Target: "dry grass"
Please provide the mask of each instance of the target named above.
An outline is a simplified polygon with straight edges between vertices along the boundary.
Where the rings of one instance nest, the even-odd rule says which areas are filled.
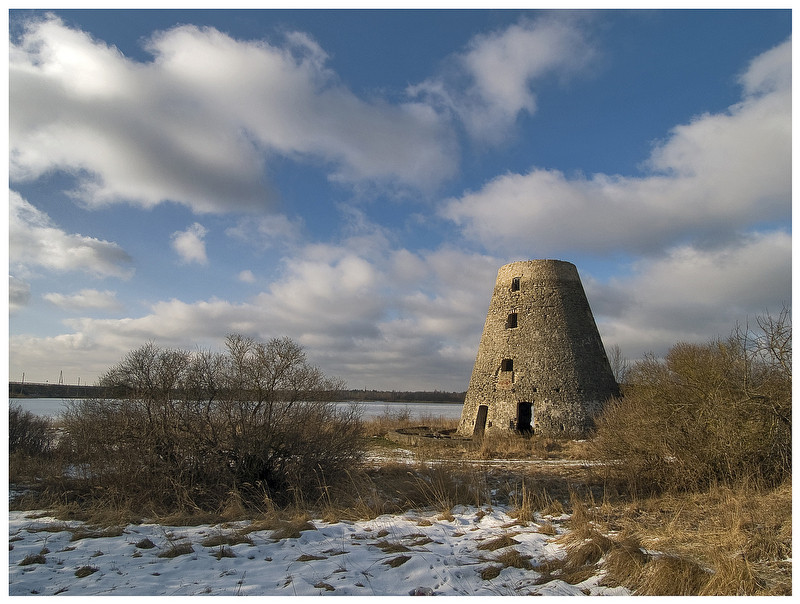
[[[182,543],[170,543],[169,547],[158,554],[158,558],[174,558],[179,556],[193,553],[194,550],[191,544],[186,542]]]
[[[410,509],[433,509],[441,520],[451,518],[455,505],[473,505],[480,509],[495,504],[509,504],[514,520],[497,539],[488,539],[481,547],[487,554],[481,576],[489,581],[509,566],[531,564],[514,549],[513,524],[537,523],[541,533],[558,536],[554,522],[567,511],[571,513],[567,533],[558,539],[568,550],[563,560],[546,561],[535,570],[541,573],[540,583],[556,578],[576,584],[603,570],[606,584],[623,586],[640,595],[791,595],[791,483],[769,490],[747,485],[735,488],[718,486],[699,493],[663,495],[642,500],[625,489],[625,484],[603,483],[583,464],[534,463],[543,458],[586,459],[586,443],[529,439],[511,436],[469,450],[432,444],[407,448],[427,461],[409,464],[387,461],[376,467],[352,470],[345,480],[333,485],[314,485],[325,497],[310,501],[298,491],[295,505],[280,507],[265,498],[260,514],[245,509],[238,494],[233,492],[215,514],[188,509],[158,519],[173,526],[217,523],[225,519],[255,518],[247,527],[207,538],[208,546],[223,548],[247,541],[250,531],[269,531],[274,540],[299,537],[303,530],[314,530],[311,516],[329,521],[366,519]],[[83,508],[74,500],[57,501],[57,518],[79,520],[115,531],[136,517],[109,497],[105,510]],[[530,457],[532,464],[485,462],[475,458],[490,452],[502,459]],[[406,419],[385,418],[371,427],[396,429]],[[408,544],[381,542],[387,554],[403,554]],[[78,538],[109,535],[103,529],[91,528]],[[404,557],[400,555],[390,561],[399,565]],[[463,458],[442,460],[447,455],[459,455]],[[65,523],[57,530],[72,530]]]
[[[393,543],[386,540],[375,543],[375,546],[382,550],[385,553],[396,553],[412,551],[410,549],[402,544],[398,543]]]
[[[393,568],[400,566],[412,558],[409,556],[402,555],[389,560],[382,563]]]
[[[120,526],[115,526],[104,528],[99,528],[83,526],[76,529],[71,529],[72,535],[69,541],[77,541],[83,539],[114,537],[121,536],[124,532],[124,528]]]
[[[553,536],[557,535],[557,531],[555,526],[551,522],[547,521],[542,521],[538,523],[538,527],[537,532],[541,534]]]
[[[35,564],[46,564],[46,558],[44,554],[40,552],[39,554],[29,554],[19,562],[19,566],[25,566]]]
[[[498,566],[490,566],[481,570],[480,575],[483,580],[491,580],[497,577],[502,571],[504,567]]]
[[[586,441],[578,441],[558,439],[540,436],[532,436],[522,435],[511,432],[510,433],[493,435],[489,438],[484,438],[474,451],[474,455],[480,459],[538,459],[543,460],[566,459],[575,460],[586,459],[590,456]]]
[[[555,577],[571,583],[578,583],[601,569],[605,572],[604,582],[609,585],[623,585],[639,595],[664,596],[691,595],[791,595],[791,486],[787,484],[770,492],[746,488],[715,487],[708,492],[658,497],[628,505],[596,505],[573,498],[569,532],[557,540],[566,547],[566,558],[546,562],[540,569],[543,583]]]
[[[634,577],[636,585],[636,593],[640,595],[659,596],[691,596],[700,594],[711,574],[695,562],[689,559],[670,555],[656,556],[644,566],[638,575]]]
[[[98,568],[86,565],[80,568],[74,573],[77,578],[84,578],[98,571]]]
[[[696,593],[704,595],[788,595],[791,591],[791,485],[787,483],[771,491],[756,490],[743,486],[738,488],[716,487],[705,493],[666,496],[644,502],[620,522],[624,532],[636,538],[649,549],[665,552],[675,558],[694,561],[699,567],[713,571],[702,575],[703,581]],[[639,590],[657,589],[652,579]],[[687,571],[683,571],[689,586],[697,586]],[[675,562],[660,562],[669,568]]]
[[[442,431],[453,430],[457,428],[459,420],[446,417],[423,414],[417,417],[412,416],[410,408],[392,409],[387,405],[383,413],[379,416],[362,420],[363,434],[368,437],[384,436],[390,432],[414,427],[425,426],[434,431]]]
[[[494,558],[494,561],[503,565],[503,567],[512,567],[527,570],[534,569],[530,562],[531,556],[522,554],[514,548],[508,548]]]
[[[210,536],[200,542],[205,547],[230,546],[245,543],[250,545],[254,544],[252,539],[248,535],[237,532],[233,532],[231,533],[222,533]]]
[[[291,538],[299,538],[302,531],[313,530],[317,529],[310,521],[310,516],[305,512],[295,510],[286,513],[276,512],[271,512],[243,527],[236,534],[237,538],[250,539],[246,536],[253,532],[262,531],[271,531],[271,539],[278,541]]]
[[[517,545],[521,543],[513,538],[517,533],[513,533],[509,534],[505,534],[501,536],[483,543],[476,548],[479,550],[492,551],[513,545]]]

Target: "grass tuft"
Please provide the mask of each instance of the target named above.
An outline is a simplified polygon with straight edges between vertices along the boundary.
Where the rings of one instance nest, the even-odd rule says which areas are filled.
[[[180,543],[178,544],[171,544],[169,548],[159,553],[158,556],[160,558],[174,558],[183,555],[193,553],[194,549],[190,543]]]
[[[201,542],[201,545],[208,547],[213,547],[225,545],[231,546],[245,543],[250,545],[254,544],[252,539],[248,535],[237,532],[229,533],[213,535],[208,537]]]
[[[686,596],[697,595],[710,579],[709,572],[700,567],[697,563],[687,559],[669,555],[663,555],[655,558],[645,565],[637,580],[638,586],[635,594],[653,596]]]
[[[402,555],[394,558],[390,560],[383,562],[384,565],[387,565],[393,568],[400,566],[412,558],[409,556]]]
[[[406,552],[411,551],[409,548],[402,544],[398,543],[392,543],[385,540],[375,543],[375,546],[382,550],[385,553],[393,553]]]
[[[504,567],[500,566],[490,566],[480,571],[480,575],[482,580],[491,580],[499,576],[502,571]]]
[[[120,526],[115,526],[102,529],[87,527],[82,527],[75,529],[71,529],[72,535],[70,541],[76,541],[86,539],[112,537],[117,537],[124,534],[124,528]]]
[[[520,542],[512,538],[516,533],[511,534],[506,534],[494,539],[485,542],[479,545],[476,549],[483,550],[492,551],[513,545],[518,545]]]
[[[80,568],[74,573],[77,578],[84,578],[98,571],[99,569],[95,567],[89,566],[88,565]]]
[[[23,560],[19,562],[18,566],[25,566],[35,564],[46,564],[46,559],[44,554],[40,553],[38,554],[30,554],[26,556]]]

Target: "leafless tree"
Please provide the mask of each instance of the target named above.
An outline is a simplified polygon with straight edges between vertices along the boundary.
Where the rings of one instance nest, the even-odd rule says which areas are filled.
[[[343,385],[308,363],[301,347],[287,337],[260,342],[242,335],[229,335],[224,353],[162,349],[150,343],[129,353],[100,379],[101,384],[122,396],[118,399],[74,401],[63,416],[76,466],[83,469],[85,478],[105,488],[150,501],[160,500],[164,505],[215,506],[235,491],[243,500],[288,500],[301,491],[310,498],[329,481],[337,480],[362,456],[360,418],[354,409],[342,409],[331,402]]]

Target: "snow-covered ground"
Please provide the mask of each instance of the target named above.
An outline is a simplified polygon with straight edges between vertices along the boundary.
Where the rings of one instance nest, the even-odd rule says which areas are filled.
[[[601,587],[599,575],[573,586],[555,578],[537,585],[542,576],[535,568],[545,560],[563,557],[564,549],[536,523],[518,524],[500,507],[479,509],[459,506],[447,517],[434,511],[381,516],[372,520],[329,522],[316,520],[296,538],[274,539],[272,530],[248,532],[250,542],[233,545],[202,545],[215,537],[218,541],[245,528],[247,523],[185,527],[170,527],[154,524],[128,525],[119,536],[74,538],[83,526],[80,522],[66,522],[28,512],[9,513],[9,595],[130,595],[134,596],[255,595],[359,595],[372,596],[431,595],[628,595],[625,589]],[[497,560],[513,548],[528,560],[533,569],[515,568]],[[503,535],[509,537],[506,547],[485,548]],[[188,552],[171,558],[159,555],[172,550]],[[561,534],[560,519],[548,518]],[[486,573],[490,567],[503,570]]]

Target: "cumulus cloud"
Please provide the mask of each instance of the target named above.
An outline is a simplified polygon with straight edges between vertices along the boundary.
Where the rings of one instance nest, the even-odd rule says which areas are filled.
[[[449,57],[444,73],[408,88],[409,94],[423,98],[437,108],[450,112],[462,122],[469,133],[475,138],[495,143],[505,137],[521,113],[533,114],[536,110],[536,94],[533,87],[537,80],[555,73],[562,77],[585,68],[592,60],[594,52],[575,17],[559,15],[541,18],[535,21],[525,19],[502,30],[474,37],[463,52]]]
[[[37,267],[55,271],[84,271],[96,277],[114,277],[127,278],[131,276],[133,271],[128,266],[132,259],[120,246],[115,243],[76,234],[69,234],[58,228],[47,214],[39,210],[14,191],[9,191],[9,260],[12,267],[24,274]]]
[[[741,101],[723,113],[699,115],[689,123],[675,127],[664,141],[655,147],[645,166],[649,173],[640,177],[597,174],[590,176],[568,176],[558,171],[536,168],[525,174],[508,174],[498,177],[479,190],[448,201],[441,214],[459,225],[467,236],[480,240],[488,249],[540,255],[578,250],[588,252],[657,252],[685,240],[720,242],[755,224],[789,220],[791,189],[791,45],[789,41],[755,60],[741,79],[745,91]]]
[[[171,239],[171,244],[174,250],[178,253],[181,262],[185,264],[194,263],[204,265],[208,263],[204,238],[209,231],[199,223],[194,223],[184,231],[179,231],[172,234]]]
[[[717,249],[705,249],[690,245],[677,246],[661,257],[642,259],[634,263],[630,276],[615,278],[606,283],[586,282],[586,289],[606,345],[618,344],[628,357],[636,358],[647,352],[661,354],[678,341],[703,342],[716,337],[726,338],[737,324],[766,313],[777,315],[783,306],[791,307],[791,236],[787,231],[777,230],[743,236],[733,245]]]
[[[453,173],[456,161],[451,134],[434,110],[420,103],[392,104],[360,99],[340,83],[326,65],[326,53],[304,33],[287,33],[282,45],[234,39],[212,28],[181,26],[154,35],[146,45],[154,60],[144,63],[125,57],[119,50],[52,17],[27,23],[23,34],[11,44],[9,59],[10,101],[10,178],[29,181],[56,169],[72,174],[78,182],[73,194],[90,207],[122,201],[149,207],[167,200],[182,203],[201,213],[271,207],[276,195],[264,178],[264,159],[271,155],[327,163],[332,178],[346,183],[379,182],[420,187],[434,186]]]
[[[78,292],[70,295],[52,292],[43,294],[44,299],[60,308],[71,311],[99,310],[106,311],[113,311],[122,309],[122,305],[116,297],[116,292],[108,290],[101,291],[94,289],[83,289]]]
[[[264,339],[288,335],[305,347],[310,359],[327,373],[344,378],[353,387],[409,389],[466,389],[499,260],[454,249],[443,249],[422,254],[381,244],[377,239],[362,247],[365,240],[357,235],[339,245],[310,245],[285,258],[281,277],[248,302],[236,303],[215,298],[189,303],[174,298],[153,304],[145,315],[116,318],[75,317],[63,321],[71,332],[48,338],[13,336],[10,343],[12,371],[26,371],[32,380],[56,359],[64,359],[66,372],[69,356],[80,351],[83,378],[92,380],[126,352],[151,340],[163,346],[220,348],[225,336],[233,331]]]

